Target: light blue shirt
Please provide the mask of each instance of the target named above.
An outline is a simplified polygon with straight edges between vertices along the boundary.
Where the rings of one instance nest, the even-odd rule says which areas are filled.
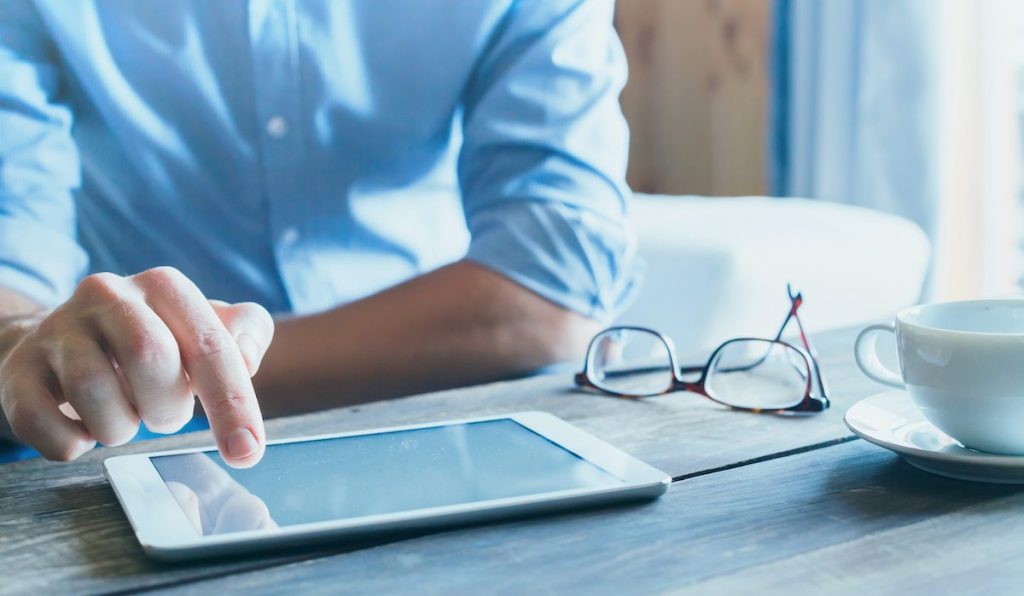
[[[274,312],[310,313],[354,300],[464,257],[499,272],[560,305],[601,319],[611,316],[630,292],[634,240],[623,219],[630,191],[624,182],[628,134],[617,100],[627,74],[623,52],[612,26],[613,0],[562,0],[168,1],[1,0],[0,5],[0,284],[51,306],[64,301],[89,270],[129,274],[162,264],[180,268],[211,298],[258,301]]]

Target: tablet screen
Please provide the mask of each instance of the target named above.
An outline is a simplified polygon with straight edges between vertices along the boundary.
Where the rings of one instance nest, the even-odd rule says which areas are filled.
[[[198,533],[208,535],[390,513],[571,489],[623,486],[623,481],[511,419],[494,420],[268,446],[262,461],[250,469],[238,470],[228,467],[215,451],[153,457],[152,463]]]

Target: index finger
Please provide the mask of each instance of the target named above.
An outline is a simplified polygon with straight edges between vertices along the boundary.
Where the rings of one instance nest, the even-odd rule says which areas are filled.
[[[172,269],[159,268],[135,276],[146,297],[146,301],[167,326],[178,344],[183,366],[208,418],[219,449],[226,463],[237,468],[251,467],[261,459],[265,446],[264,426],[248,370],[237,344],[199,289],[182,274]]]

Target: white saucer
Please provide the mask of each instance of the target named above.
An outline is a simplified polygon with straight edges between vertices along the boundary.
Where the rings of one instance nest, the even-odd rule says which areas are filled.
[[[924,471],[956,479],[991,483],[1024,484],[1024,456],[989,454],[966,448],[930,424],[918,410],[907,393],[903,391],[888,391],[865,399],[852,406],[844,416],[845,423],[855,434],[870,442],[900,454],[910,464]]]

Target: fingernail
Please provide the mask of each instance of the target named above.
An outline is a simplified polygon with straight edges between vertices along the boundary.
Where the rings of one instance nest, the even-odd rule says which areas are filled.
[[[229,434],[226,441],[226,445],[228,454],[231,458],[238,460],[244,459],[256,453],[259,447],[256,439],[253,433],[249,429],[243,428],[234,431]]]
[[[260,357],[259,356],[259,349],[255,341],[247,333],[242,333],[237,336],[236,341],[246,363],[250,375],[255,375],[259,366]]]

